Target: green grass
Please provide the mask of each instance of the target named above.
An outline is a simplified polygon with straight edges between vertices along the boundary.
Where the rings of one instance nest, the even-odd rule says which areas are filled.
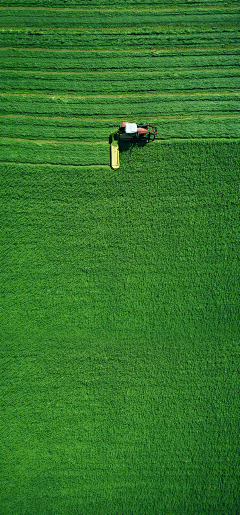
[[[2,239],[2,391],[4,423],[1,439],[3,476],[1,514],[97,514],[106,515],[204,513],[211,515],[237,514],[238,414],[237,340],[238,336],[237,296],[239,273],[237,261],[237,175],[239,146],[236,142],[191,143],[171,142],[139,148],[121,154],[121,168],[114,172],[107,168],[87,168],[63,166],[1,164],[1,211],[5,221]]]
[[[112,7],[106,0],[17,0],[1,0],[0,48],[2,67],[0,71],[0,112],[1,126],[0,155],[1,269],[1,461],[0,515],[238,515],[239,427],[239,373],[238,232],[239,142],[239,9],[236,0],[215,3],[153,0],[122,0]],[[120,153],[120,169],[113,171],[110,167],[109,135],[123,121],[149,122],[159,127],[158,140],[143,147],[133,147]]]

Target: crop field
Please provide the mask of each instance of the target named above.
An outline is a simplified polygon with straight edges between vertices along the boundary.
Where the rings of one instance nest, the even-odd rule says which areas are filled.
[[[229,2],[138,0],[110,4],[105,0],[0,0],[0,113],[1,269],[1,473],[0,515],[239,515],[239,315],[238,286],[240,109],[239,24],[240,7],[236,0]],[[111,170],[109,135],[123,121],[154,124],[159,128],[156,141],[120,149],[120,169]]]

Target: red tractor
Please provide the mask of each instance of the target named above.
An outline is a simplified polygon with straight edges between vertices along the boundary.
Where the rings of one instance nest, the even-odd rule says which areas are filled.
[[[158,131],[157,127],[147,124],[140,124],[125,122],[121,122],[119,129],[115,130],[110,136],[111,150],[111,168],[115,169],[119,168],[120,164],[119,159],[119,141],[133,142],[133,143],[138,141],[144,144],[150,141],[154,141],[156,134],[157,136]]]
[[[140,138],[142,140],[147,140],[147,141],[151,140],[153,141],[158,132],[158,128],[148,124],[139,124],[126,122],[122,122],[120,125],[119,132],[118,130],[120,139],[127,140],[136,138]]]

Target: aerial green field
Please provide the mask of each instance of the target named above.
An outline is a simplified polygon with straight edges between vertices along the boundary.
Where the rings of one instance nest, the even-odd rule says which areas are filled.
[[[127,1],[110,6],[106,1],[0,1],[1,21],[0,122],[1,260],[1,476],[0,515],[239,515],[239,315],[238,286],[240,109],[239,104],[239,7],[237,2],[197,2]],[[120,169],[110,169],[109,135],[122,121],[147,122],[158,126],[157,140],[142,146],[135,145],[120,152]]]

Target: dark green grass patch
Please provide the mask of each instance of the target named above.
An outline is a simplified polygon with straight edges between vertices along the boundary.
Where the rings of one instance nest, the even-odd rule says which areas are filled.
[[[2,317],[1,331],[2,385],[2,471],[1,514],[9,514],[139,515],[178,514],[236,515],[238,511],[238,378],[239,353],[237,347],[238,329],[238,204],[237,200],[239,143],[180,143],[172,142],[137,148],[121,155],[121,169],[61,166],[1,165],[1,215],[4,222],[1,234],[1,283]]]

